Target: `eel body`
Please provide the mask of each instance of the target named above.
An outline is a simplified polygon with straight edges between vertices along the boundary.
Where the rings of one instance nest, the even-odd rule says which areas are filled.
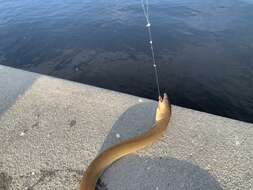
[[[145,133],[141,135],[128,140],[122,142],[111,147],[103,152],[94,159],[88,167],[83,176],[80,187],[80,190],[95,190],[96,184],[98,179],[105,169],[111,165],[114,162],[122,157],[135,152],[151,144],[163,134],[167,127],[170,119],[171,113],[171,108],[170,103],[166,94],[165,93],[163,98],[159,97],[158,106],[156,112],[156,118],[155,125],[150,130]]]

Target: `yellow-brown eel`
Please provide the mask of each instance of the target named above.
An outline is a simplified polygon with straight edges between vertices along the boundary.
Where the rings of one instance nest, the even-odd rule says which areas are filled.
[[[88,167],[83,176],[80,187],[80,190],[95,190],[96,184],[98,179],[105,169],[111,165],[115,161],[122,157],[135,152],[151,144],[163,134],[167,127],[170,119],[171,113],[171,107],[170,103],[166,94],[164,94],[164,97],[159,97],[159,101],[158,106],[156,112],[156,121],[154,127],[147,132],[141,135],[125,141],[115,145],[108,149],[103,152],[94,159]]]

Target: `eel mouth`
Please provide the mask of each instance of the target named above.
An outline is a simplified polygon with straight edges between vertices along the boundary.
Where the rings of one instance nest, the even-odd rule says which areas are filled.
[[[163,97],[159,96],[158,106],[156,112],[156,121],[159,121],[165,119],[169,120],[168,119],[170,118],[171,114],[171,105],[168,97],[166,93],[165,92]]]

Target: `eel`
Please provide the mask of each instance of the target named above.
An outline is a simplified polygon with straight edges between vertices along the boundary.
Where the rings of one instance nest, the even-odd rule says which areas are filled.
[[[107,168],[114,162],[119,159],[129,154],[134,153],[143,148],[151,144],[156,140],[163,134],[167,127],[169,123],[171,115],[171,105],[167,95],[165,93],[163,98],[159,97],[158,105],[156,111],[155,123],[153,127],[148,131],[138,136],[128,140],[126,140],[107,149],[96,157],[91,163],[88,167],[84,173],[80,186],[80,190],[95,190],[97,181],[104,171]]]

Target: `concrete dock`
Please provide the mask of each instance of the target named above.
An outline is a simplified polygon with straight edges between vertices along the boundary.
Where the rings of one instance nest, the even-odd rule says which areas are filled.
[[[0,65],[0,190],[72,190],[78,190],[83,171],[99,152],[114,144],[142,133],[150,128],[154,121],[155,101],[81,84],[23,71]],[[141,151],[135,155],[128,156],[116,162],[103,174],[97,185],[97,190],[211,190],[222,189],[231,190],[235,189],[246,190],[253,189],[253,124],[237,121],[172,105],[172,119],[169,127],[164,137],[148,148]]]

